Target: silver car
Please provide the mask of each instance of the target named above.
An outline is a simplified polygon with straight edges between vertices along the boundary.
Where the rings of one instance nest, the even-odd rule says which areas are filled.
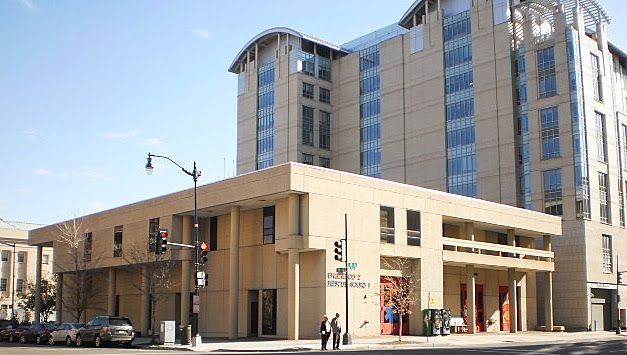
[[[60,342],[65,342],[66,345],[70,346],[76,341],[76,337],[77,331],[85,325],[81,323],[62,323],[56,330],[52,332],[49,338],[49,344],[53,345]]]

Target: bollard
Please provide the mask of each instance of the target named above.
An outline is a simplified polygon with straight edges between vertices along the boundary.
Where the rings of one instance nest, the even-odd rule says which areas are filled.
[[[186,328],[186,345],[188,345],[192,343],[192,327],[191,325],[187,325]]]

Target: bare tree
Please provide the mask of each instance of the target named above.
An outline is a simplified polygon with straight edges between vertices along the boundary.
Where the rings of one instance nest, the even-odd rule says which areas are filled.
[[[152,330],[151,339],[152,343],[156,343],[156,336],[155,332],[156,320],[155,316],[158,303],[167,296],[163,291],[173,288],[175,284],[171,273],[176,266],[176,261],[170,259],[170,251],[164,254],[156,255],[141,247],[134,243],[132,243],[131,247],[126,249],[123,257],[128,264],[126,268],[135,274],[142,276],[138,281],[132,283],[135,288],[142,291],[147,287],[151,307],[150,322],[150,329]],[[143,286],[141,280],[145,278],[148,282]]]
[[[64,274],[63,297],[63,307],[58,312],[65,310],[69,312],[72,317],[79,323],[88,309],[99,309],[96,305],[95,289],[91,286],[97,273],[94,268],[96,261],[91,258],[91,234],[85,232],[81,218],[75,218],[57,225],[58,231],[56,240],[61,244],[55,250],[58,254],[55,258],[55,262],[58,270]],[[86,249],[84,244],[88,244]]]
[[[402,342],[403,318],[413,313],[412,308],[417,302],[419,295],[418,288],[419,279],[415,270],[413,259],[405,258],[382,258],[381,261],[383,268],[395,271],[396,276],[382,276],[384,306],[391,308],[393,313],[397,315],[399,319],[399,342]]]

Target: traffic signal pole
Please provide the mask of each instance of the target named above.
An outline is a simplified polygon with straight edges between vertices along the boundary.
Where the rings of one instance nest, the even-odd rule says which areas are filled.
[[[616,330],[616,334],[621,334],[620,310],[620,300],[619,285],[620,287],[622,277],[621,272],[619,269],[619,257],[617,254],[616,259],[617,283],[616,284],[616,305],[617,313]]]
[[[345,235],[344,239],[345,271],[346,280],[345,285],[345,310],[346,326],[346,330],[342,341],[343,345],[351,345],[352,341],[351,336],[349,332],[349,275],[348,254],[348,250],[347,219],[347,214],[345,214]]]

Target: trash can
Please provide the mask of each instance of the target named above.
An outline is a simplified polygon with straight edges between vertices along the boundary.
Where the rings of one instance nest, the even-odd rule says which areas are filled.
[[[174,344],[175,340],[175,321],[161,321],[160,326],[160,344]]]
[[[450,335],[451,333],[451,329],[450,325],[451,321],[451,311],[448,309],[441,309],[442,324],[441,329],[441,334],[444,335]]]
[[[187,326],[181,326],[179,329],[179,333],[181,345],[190,345],[191,343],[191,337],[188,337],[187,332]]]
[[[431,309],[431,320],[433,324],[432,327],[432,331],[430,335],[440,335],[442,332],[442,316],[441,309]]]
[[[432,334],[433,330],[433,324],[431,316],[431,310],[429,309],[423,309],[423,335],[428,336]]]

